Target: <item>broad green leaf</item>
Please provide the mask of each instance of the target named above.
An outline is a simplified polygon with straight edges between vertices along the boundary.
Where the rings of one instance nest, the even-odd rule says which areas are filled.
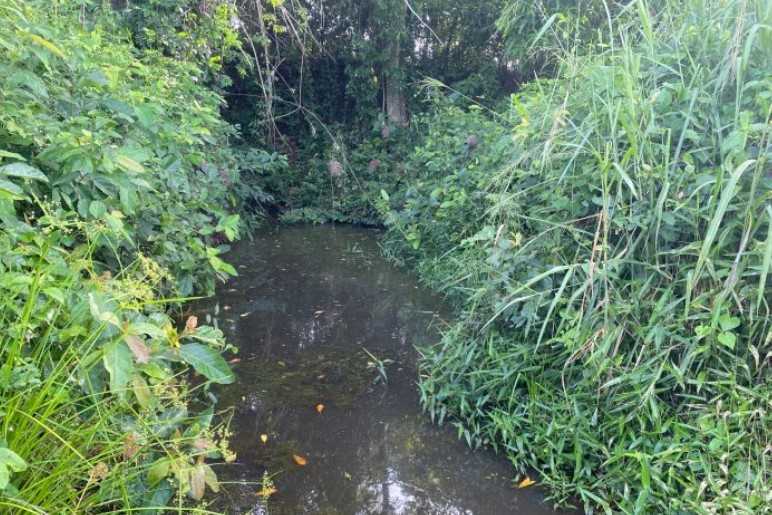
[[[0,179],[0,190],[4,191],[10,194],[15,197],[23,198],[24,194],[22,188],[12,182]]]
[[[14,452],[6,448],[0,448],[0,492],[6,488],[10,480],[10,472],[21,472],[26,470],[27,466],[26,462]]]
[[[736,335],[731,332],[722,332],[717,337],[718,341],[723,345],[733,350],[736,344]]]
[[[107,212],[107,207],[104,202],[97,200],[90,202],[89,209],[89,213],[95,218],[102,218]]]
[[[133,159],[122,154],[118,154],[115,159],[118,165],[128,171],[140,174],[146,171],[144,167],[139,163]]]
[[[163,479],[168,476],[170,469],[170,465],[169,460],[165,458],[161,458],[154,463],[148,470],[148,480],[150,484],[155,484]]]
[[[11,164],[0,166],[0,175],[10,177],[15,177],[22,178],[44,182],[48,183],[48,178],[41,171],[36,168],[24,163],[11,163]]]
[[[136,335],[147,335],[156,338],[165,338],[166,334],[163,329],[155,325],[147,323],[131,323],[128,328],[128,333]]]
[[[730,331],[738,327],[741,323],[740,318],[736,317],[730,317],[724,314],[720,316],[719,321],[720,328],[724,331]]]
[[[192,366],[198,372],[205,376],[213,382],[221,384],[229,384],[235,381],[235,377],[222,356],[213,348],[197,343],[188,344],[182,345],[179,351],[179,357],[184,361]]]
[[[123,341],[118,341],[108,345],[105,349],[103,359],[104,365],[110,376],[110,390],[121,398],[125,398],[125,390],[130,379],[134,367],[131,352],[127,346]]]
[[[135,396],[138,402],[142,408],[146,409],[149,407],[152,395],[147,383],[142,376],[138,374],[134,374],[132,377],[132,385]]]

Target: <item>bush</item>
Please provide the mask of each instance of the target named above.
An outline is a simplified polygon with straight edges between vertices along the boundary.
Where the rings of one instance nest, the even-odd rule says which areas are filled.
[[[109,12],[102,13],[86,31],[74,2],[41,3],[0,0],[0,322],[0,511],[40,513],[159,511],[174,498],[180,511],[220,486],[206,458],[235,458],[227,449],[227,429],[213,425],[211,385],[235,380],[220,353],[228,349],[217,329],[198,325],[192,316],[181,329],[167,311],[173,303],[160,298],[171,291],[184,295],[213,288],[215,277],[236,273],[217,256],[226,248],[216,243],[237,237],[238,216],[226,211],[235,178],[234,158],[223,145],[234,132],[218,116],[220,98],[197,85],[197,72],[192,66],[149,52],[139,53],[118,35]]]
[[[225,212],[232,184],[238,179],[228,142],[235,130],[220,119],[218,111],[223,99],[199,84],[199,71],[184,61],[168,59],[149,49],[139,54],[119,36],[108,11],[89,30],[81,29],[73,11],[62,6],[55,15],[34,3],[26,4],[3,0],[0,27],[4,36],[0,50],[0,146],[7,161],[23,162],[42,171],[49,181],[33,185],[33,194],[59,202],[85,220],[100,220],[109,214],[122,220],[122,229],[128,237],[121,241],[98,240],[97,250],[119,248],[118,256],[131,261],[137,251],[152,255],[161,266],[169,269],[176,281],[168,287],[184,297],[195,290],[213,292],[215,273],[223,278],[235,273],[217,257],[226,249],[219,244],[236,237],[238,217]],[[6,224],[15,217],[9,203],[15,190],[2,189],[1,211]],[[113,259],[111,252],[105,252],[105,259]]]
[[[769,476],[772,387],[769,380],[772,334],[769,300],[772,296],[772,170],[770,166],[772,99],[772,10],[764,1],[689,0],[652,13],[643,2],[629,3],[625,24],[617,21],[605,43],[582,57],[565,56],[558,79],[536,82],[512,98],[509,120],[485,121],[480,140],[495,142],[506,131],[508,144],[481,145],[474,159],[443,135],[478,117],[458,112],[435,123],[436,136],[414,154],[424,171],[404,192],[404,206],[387,212],[389,248],[416,260],[424,278],[456,299],[462,314],[437,347],[424,350],[421,385],[423,405],[437,422],[452,421],[470,445],[495,447],[521,469],[536,467],[559,501],[575,498],[589,511],[636,513],[762,512],[772,504]]]

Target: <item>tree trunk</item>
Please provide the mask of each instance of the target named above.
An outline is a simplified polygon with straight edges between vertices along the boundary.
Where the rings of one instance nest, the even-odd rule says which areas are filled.
[[[397,36],[391,43],[390,56],[388,60],[384,63],[383,86],[384,101],[387,120],[391,123],[401,125],[407,123],[408,119],[407,105],[404,80],[404,74],[401,69],[401,37]],[[407,6],[404,1],[400,1],[401,6],[400,15],[400,20],[404,20],[407,12]]]

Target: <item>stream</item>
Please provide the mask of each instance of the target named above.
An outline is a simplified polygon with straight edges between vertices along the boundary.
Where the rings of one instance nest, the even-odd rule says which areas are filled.
[[[238,383],[218,389],[219,409],[233,412],[231,446],[238,453],[236,463],[216,468],[223,488],[210,508],[233,514],[470,514],[555,514],[539,487],[515,488],[513,467],[502,457],[487,451],[471,451],[451,426],[437,427],[420,411],[416,368],[417,348],[437,342],[439,329],[450,315],[440,298],[424,290],[413,275],[388,263],[380,254],[377,231],[354,227],[302,226],[265,229],[235,246],[227,258],[238,270],[239,276],[220,286],[218,295],[194,305],[198,317],[208,317],[222,329],[229,341],[240,348],[234,367]],[[262,472],[267,471],[276,490],[266,503]]]

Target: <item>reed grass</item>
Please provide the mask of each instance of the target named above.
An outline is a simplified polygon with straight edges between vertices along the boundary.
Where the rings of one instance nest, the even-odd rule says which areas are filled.
[[[460,318],[438,346],[423,350],[421,389],[424,408],[440,423],[451,421],[469,445],[492,447],[507,455],[519,471],[535,468],[558,502],[577,502],[591,513],[763,513],[772,506],[770,478],[772,385],[770,379],[772,333],[770,268],[772,177],[772,9],[767,1],[689,0],[682,2],[632,2],[598,39],[598,46],[563,55],[558,78],[538,82],[514,97],[507,127],[512,137],[507,146],[492,146],[475,160],[489,165],[475,174],[448,160],[436,176],[427,172],[411,187],[403,210],[387,214],[392,250],[409,234],[409,245],[400,247],[417,260],[424,279],[456,300]],[[477,202],[459,202],[458,188]],[[445,125],[468,123],[468,113]]]

